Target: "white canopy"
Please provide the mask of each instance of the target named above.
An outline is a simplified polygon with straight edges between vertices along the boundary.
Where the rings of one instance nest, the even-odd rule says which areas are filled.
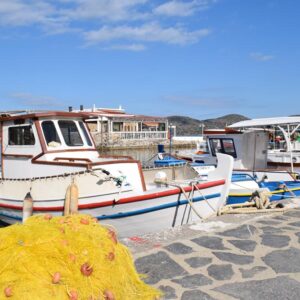
[[[227,127],[230,128],[238,128],[255,127],[259,127],[277,125],[288,125],[286,124],[292,125],[296,125],[300,124],[300,116],[296,116],[298,117],[284,117],[264,118],[256,119],[241,121],[233,124]]]

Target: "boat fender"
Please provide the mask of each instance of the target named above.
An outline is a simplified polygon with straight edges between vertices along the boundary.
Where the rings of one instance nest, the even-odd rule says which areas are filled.
[[[71,182],[73,183],[70,186],[70,214],[77,214],[78,212],[78,205],[79,191],[78,187],[75,182]]]
[[[298,160],[297,157],[293,156],[295,157],[292,157],[292,159],[293,163],[297,163]]]
[[[64,209],[64,215],[66,216],[70,214],[77,214],[78,212],[78,203],[79,193],[78,188],[74,181],[68,186],[66,193]]]
[[[159,160],[163,160],[164,159],[163,154],[164,153],[158,153],[157,156]]]
[[[24,223],[28,217],[32,216],[33,212],[33,200],[30,192],[28,192],[25,197],[23,201],[23,211],[22,222]]]

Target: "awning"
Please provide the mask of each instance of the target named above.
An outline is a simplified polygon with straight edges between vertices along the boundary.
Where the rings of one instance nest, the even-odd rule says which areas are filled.
[[[149,127],[158,127],[159,125],[159,123],[157,122],[143,122],[143,124]]]
[[[296,125],[300,124],[300,118],[299,116],[297,117],[285,117],[265,118],[248,120],[237,122],[227,127],[230,128],[242,128],[270,126],[279,125],[288,125],[286,124],[292,125]]]

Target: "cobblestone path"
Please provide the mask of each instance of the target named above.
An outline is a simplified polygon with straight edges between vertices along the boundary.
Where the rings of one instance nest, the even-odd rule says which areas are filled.
[[[294,209],[281,214],[275,214],[260,216],[255,216],[244,218],[240,216],[227,216],[227,220],[215,219],[217,223],[224,223],[227,227],[222,229],[209,231],[186,229],[177,234],[173,232],[171,238],[152,237],[132,238],[126,241],[134,254],[137,271],[147,275],[144,281],[158,288],[164,293],[164,299],[198,300],[203,299],[243,299],[247,300],[260,299],[300,299],[300,209]]]

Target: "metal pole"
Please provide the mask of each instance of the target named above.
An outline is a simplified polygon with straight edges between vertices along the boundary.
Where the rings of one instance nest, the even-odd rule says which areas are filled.
[[[291,142],[290,129],[290,125],[288,125],[288,139],[290,151],[290,156],[291,170],[292,174],[294,172],[293,161],[293,155]]]

